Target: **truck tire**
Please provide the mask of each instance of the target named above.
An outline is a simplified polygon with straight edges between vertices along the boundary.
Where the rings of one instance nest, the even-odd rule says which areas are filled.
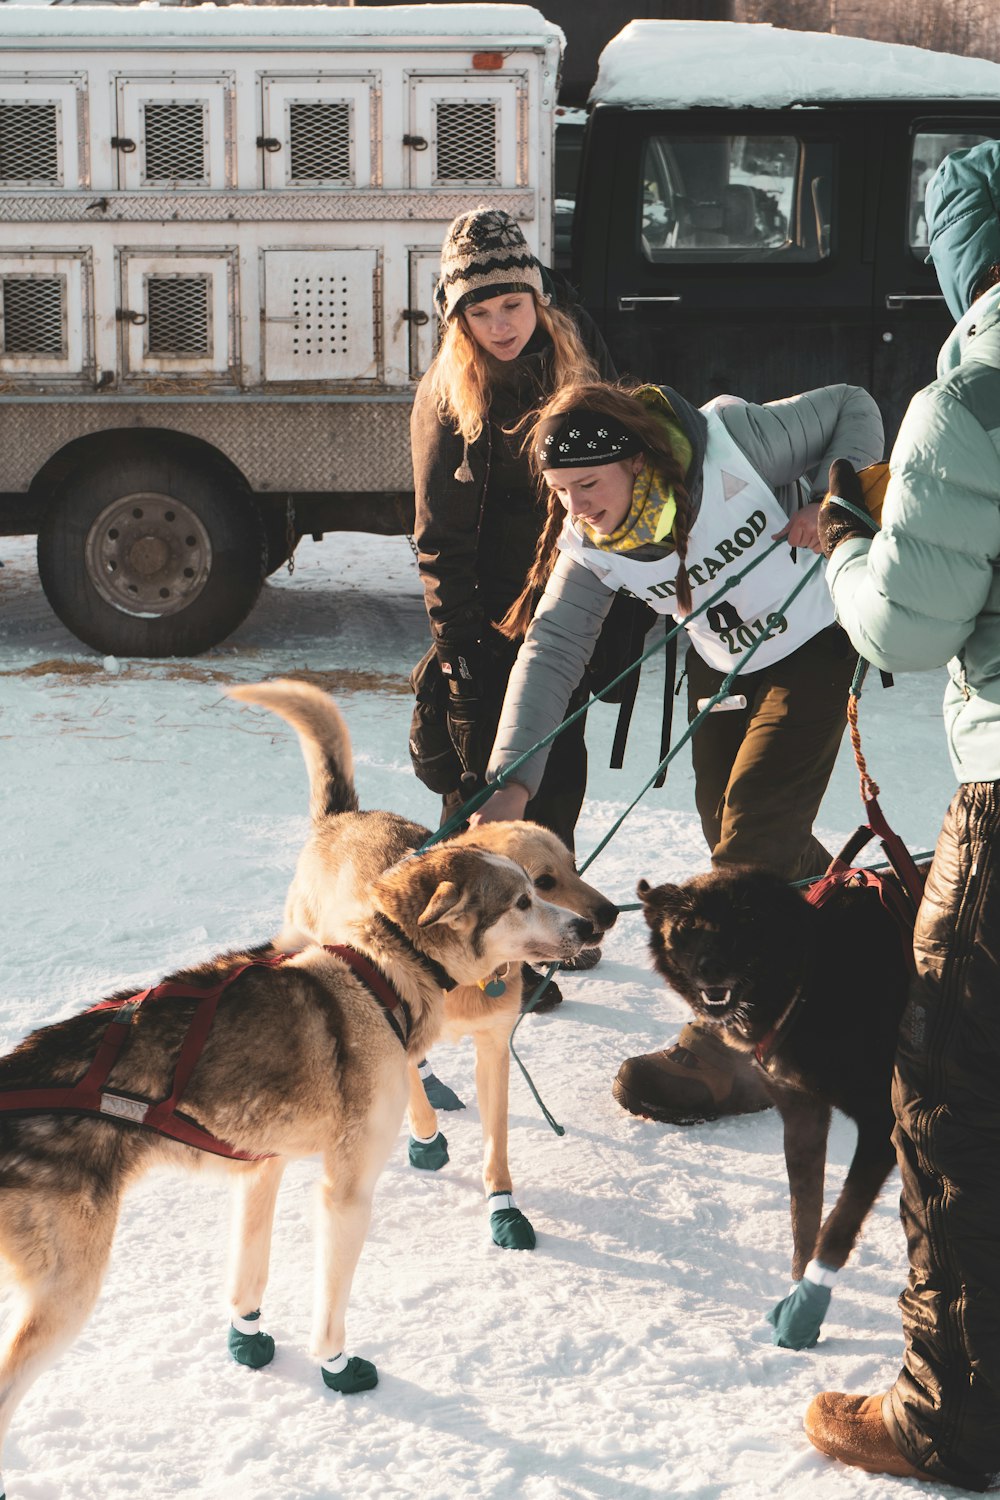
[[[44,515],[38,538],[38,567],[43,590],[56,615],[78,638],[98,651],[115,655],[154,657],[197,654],[220,642],[242,622],[256,602],[264,577],[267,541],[256,504],[222,465],[147,451],[126,451],[65,478]]]

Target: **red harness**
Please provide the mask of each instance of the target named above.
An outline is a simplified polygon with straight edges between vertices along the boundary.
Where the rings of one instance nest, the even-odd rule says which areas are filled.
[[[106,1000],[88,1008],[87,1013],[110,1009],[114,1012],[86,1075],[73,1086],[0,1091],[0,1113],[34,1113],[67,1112],[111,1116],[152,1130],[200,1150],[231,1159],[251,1161],[266,1159],[274,1153],[253,1153],[240,1150],[212,1135],[188,1116],[177,1112],[177,1106],[202,1051],[223,992],[250,967],[280,967],[291,955],[279,954],[241,964],[211,989],[169,980],[123,1000]],[[182,1044],[168,1097],[158,1101],[106,1090],[104,1085],[126,1041],[135,1012],[145,1002],[172,999],[199,999]],[[370,991],[405,1050],[411,1026],[408,1007],[369,960],[354,948],[325,944],[325,950],[344,961]]]
[[[822,906],[838,888],[861,887],[875,890],[881,902],[895,921],[902,945],[906,964],[911,974],[915,972],[913,945],[914,924],[923,889],[923,877],[905,846],[887,823],[875,798],[871,796],[864,799],[870,822],[858,828],[822,877],[812,882],[805,892],[805,899],[814,906]],[[798,1013],[802,997],[797,994],[779,1022],[754,1048],[754,1056],[761,1067],[766,1067],[766,1060],[790,1028]],[[865,845],[877,834],[893,870],[882,872],[852,865],[854,860]]]

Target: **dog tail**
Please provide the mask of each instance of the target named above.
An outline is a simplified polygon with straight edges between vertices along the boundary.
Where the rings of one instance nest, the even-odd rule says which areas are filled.
[[[309,683],[288,679],[227,688],[228,695],[243,702],[265,707],[283,718],[296,730],[309,776],[311,819],[316,825],[327,815],[357,811],[359,806],[354,783],[353,757],[350,736],[345,721],[332,697]]]

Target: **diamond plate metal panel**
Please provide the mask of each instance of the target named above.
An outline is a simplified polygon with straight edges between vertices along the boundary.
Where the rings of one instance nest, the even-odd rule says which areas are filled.
[[[114,192],[95,197],[94,193],[26,194],[11,193],[0,196],[0,222],[20,223],[81,221],[91,226],[94,222],[364,222],[419,221],[448,223],[469,207],[469,192],[406,191],[303,193],[287,191],[268,193],[242,193],[236,192],[159,194]],[[523,222],[534,219],[534,191],[490,192],[490,202]]]
[[[112,399],[84,401],[38,401],[10,398],[4,403],[4,456],[0,473],[0,490],[23,491],[46,461],[77,437],[112,429],[165,428],[203,439],[231,459],[255,491],[377,492],[413,489],[409,442],[410,399],[374,401],[359,397],[357,402],[311,400],[182,401],[116,402]]]

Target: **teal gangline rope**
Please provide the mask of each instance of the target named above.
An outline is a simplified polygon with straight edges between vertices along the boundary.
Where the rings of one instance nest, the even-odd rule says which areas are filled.
[[[822,874],[789,882],[792,887],[798,889],[808,887],[825,878]],[[860,868],[877,872],[892,870],[893,866],[890,861],[884,860],[874,864],[859,866]],[[636,902],[616,906],[619,913],[642,910],[642,902]],[[924,850],[911,856],[916,863],[933,857],[934,850]]]

